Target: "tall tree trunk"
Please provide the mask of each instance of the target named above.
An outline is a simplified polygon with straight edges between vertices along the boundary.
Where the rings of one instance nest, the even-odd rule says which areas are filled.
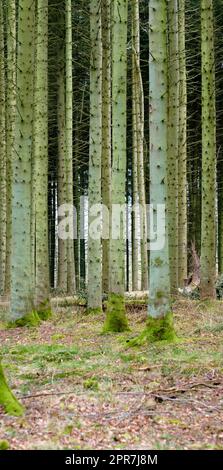
[[[179,141],[178,187],[178,282],[180,288],[184,287],[185,281],[187,278],[187,88],[186,65],[185,33],[185,0],[179,0],[179,6],[178,19],[179,31],[178,35],[179,41]]]
[[[168,5],[169,33],[168,67],[169,77],[168,112],[168,198],[169,246],[170,268],[170,273],[171,291],[175,292],[178,286],[178,144],[179,122],[179,62],[178,39],[178,4],[177,0],[169,0]]]
[[[101,228],[101,165],[102,143],[102,41],[101,18],[101,7],[97,0],[91,0],[90,6],[91,8],[90,14],[91,28],[91,59],[90,82],[90,144],[89,175],[88,200],[89,209],[88,222],[89,226],[88,235],[88,309],[96,312],[101,311],[102,305],[102,254],[101,233],[98,233],[95,227],[95,215],[97,218],[98,224]],[[95,207],[95,213],[91,214],[93,207]]]
[[[138,6],[138,0],[133,0],[132,3],[132,203],[133,207],[132,216],[132,287],[133,291],[137,291],[139,288],[139,248],[138,244],[139,234],[139,219],[138,208],[139,200],[138,196],[139,192],[138,181],[138,160],[139,156],[138,151],[138,143],[140,120],[140,106],[139,99],[137,61],[140,47],[139,42],[139,27]]]
[[[164,242],[157,246],[152,246],[150,254],[150,284],[149,315],[147,331],[149,338],[153,340],[162,339],[172,339],[174,335],[172,324],[172,318],[170,302],[170,278],[169,261],[168,238],[168,221],[166,218],[166,212],[158,217],[158,205],[166,206],[167,197],[167,156],[168,148],[167,144],[168,136],[168,107],[167,92],[168,88],[167,65],[167,12],[165,0],[151,0],[149,6],[149,29],[150,51],[149,65],[150,81],[150,202],[153,207],[153,211],[154,219],[153,224],[154,232],[157,233],[158,222],[160,225],[158,234],[164,238]]]
[[[71,0],[66,0],[66,161],[67,183],[67,204],[73,206],[73,80],[72,57],[72,5]],[[74,240],[70,237],[67,241],[67,292],[71,294],[76,290],[75,279],[74,247]],[[70,232],[74,234],[73,217],[70,221]]]
[[[125,284],[125,228],[124,224],[126,199],[125,195],[126,179],[126,127],[127,122],[126,103],[127,61],[127,27],[128,5],[127,0],[114,0],[113,4],[112,21],[113,28],[112,31],[112,194],[111,198],[112,208],[112,220],[110,250],[110,284],[107,315],[104,331],[123,331],[128,327],[125,312],[124,298]],[[116,219],[117,215],[117,206],[121,206],[123,210],[121,217],[120,234],[116,233],[119,223]]]
[[[6,208],[7,210],[6,195],[6,108],[5,85],[5,53],[4,32],[4,28],[3,5],[1,0],[0,2],[0,143],[0,211],[0,295],[4,294],[5,288],[5,279],[6,257],[6,225],[7,215]]]
[[[136,85],[136,102],[137,110],[136,114],[137,120],[137,155],[138,177],[138,190],[140,211],[139,215],[140,227],[140,243],[141,265],[141,290],[148,290],[148,262],[147,239],[147,222],[146,205],[145,182],[144,157],[144,94],[142,77],[140,63],[140,27],[139,4],[139,0],[133,0],[133,23],[135,31],[133,37],[135,40],[133,45],[134,47],[134,62]]]
[[[9,0],[7,3],[7,32],[6,30],[7,38],[7,76],[6,111],[6,143],[7,187],[7,217],[6,250],[6,259],[5,282],[5,294],[8,296],[10,292],[11,272],[11,243],[12,221],[11,208],[12,210],[12,162],[14,154],[15,134],[16,104],[16,7],[15,0]]]
[[[111,0],[102,0],[102,39],[103,51],[102,74],[102,201],[110,213],[111,209],[111,17]],[[109,250],[110,242],[109,238],[103,238],[102,245],[103,252],[102,271],[102,286],[104,294],[109,292]],[[106,229],[107,220],[104,215],[103,225]]]
[[[37,7],[36,46],[36,58],[35,62],[36,66],[35,77],[34,106],[34,172],[33,185],[34,183],[33,193],[35,196],[34,206],[35,228],[35,303],[37,311],[45,314],[49,309],[49,260],[48,237],[48,212],[47,208],[48,202],[48,0],[37,0]]]
[[[65,119],[65,88],[64,65],[64,47],[60,43],[58,53],[58,81],[57,104],[57,112],[58,134],[58,207],[66,204],[67,194],[67,182],[66,159],[66,126]],[[58,287],[65,293],[67,293],[67,245],[67,240],[63,239],[59,236],[58,243]]]
[[[34,55],[35,50],[34,41],[35,19],[35,3],[31,0],[19,0],[18,33],[18,38],[17,89],[18,95],[16,125],[15,148],[13,163],[12,202],[12,232],[11,283],[11,320],[16,320],[24,317],[33,311],[34,297],[34,293],[32,273],[31,238],[31,178],[33,135],[33,97]]]
[[[215,214],[216,210],[216,115],[215,94],[215,66],[214,43],[213,12],[213,5],[212,0],[201,0],[201,31],[202,75],[202,223],[201,262],[201,298],[215,298],[216,294],[215,288],[216,268],[216,218]]]

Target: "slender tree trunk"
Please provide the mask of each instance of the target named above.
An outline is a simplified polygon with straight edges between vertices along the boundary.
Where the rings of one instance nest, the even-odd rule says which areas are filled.
[[[102,144],[102,41],[101,18],[101,10],[100,5],[97,0],[91,0],[90,6],[91,8],[90,14],[91,26],[91,59],[90,82],[90,147],[89,170],[89,176],[88,199],[89,211],[88,222],[89,226],[88,235],[88,309],[96,312],[102,310],[102,254],[101,233],[97,232],[95,217],[97,218],[97,226],[101,227],[101,166]],[[95,207],[95,213],[91,214],[93,207]]]
[[[179,61],[178,38],[178,4],[177,0],[169,0],[168,5],[169,33],[169,45],[168,64],[169,80],[168,113],[168,201],[169,243],[170,271],[171,291],[175,292],[178,286],[178,146],[179,124]]]
[[[179,0],[179,6],[178,19],[179,31],[178,35],[179,41],[179,150],[178,181],[178,282],[180,288],[184,287],[187,276],[187,87],[186,64],[185,33],[185,0]]]
[[[33,310],[34,298],[34,292],[32,274],[31,235],[31,172],[33,137],[33,95],[34,57],[35,3],[31,0],[20,0],[18,14],[18,38],[17,89],[18,95],[16,125],[15,148],[13,163],[12,204],[12,247],[11,270],[12,281],[11,282],[11,320],[16,320],[24,317]]]
[[[215,214],[216,208],[216,117],[215,92],[215,66],[214,43],[213,14],[213,5],[212,0],[201,0],[201,25],[202,69],[202,223],[201,262],[201,298],[215,298],[216,294],[215,288],[216,270],[216,218]]]
[[[111,209],[111,21],[110,17],[111,13],[111,0],[102,0],[102,37],[103,51],[102,74],[102,201],[110,213]],[[102,245],[103,252],[102,271],[102,286],[104,294],[109,292],[109,250],[110,242],[109,238],[103,238]],[[106,217],[104,217],[103,225],[108,230]]]
[[[222,187],[223,163],[221,159],[219,166],[219,174],[220,178],[218,190],[218,271],[219,275],[223,275],[223,185]]]
[[[77,218],[76,217],[77,231],[77,237],[74,241],[74,249],[75,271],[76,288],[78,292],[80,289],[80,185],[79,162],[80,157],[79,148],[79,140],[80,136],[79,131],[79,122],[77,121],[75,128],[75,134],[74,157],[74,165],[73,163],[74,171],[74,206],[76,210],[76,214]]]
[[[37,5],[36,49],[36,61],[35,81],[34,108],[34,173],[33,184],[34,182],[33,194],[35,194],[34,208],[35,226],[35,302],[36,308],[40,313],[45,312],[50,309],[49,302],[49,260],[48,237],[48,135],[48,0],[38,0]]]
[[[137,147],[138,183],[138,188],[140,212],[139,214],[140,226],[141,272],[141,290],[148,290],[148,262],[147,239],[147,222],[146,205],[145,182],[144,157],[144,94],[141,70],[140,65],[140,28],[139,5],[138,0],[133,0],[134,5],[133,14],[133,22],[135,30],[134,38],[135,38],[134,50],[135,66],[136,89],[137,121]]]
[[[65,88],[64,65],[64,49],[61,44],[58,51],[58,83],[57,106],[58,137],[58,207],[66,204],[67,192],[67,182],[66,159],[66,135],[65,112]],[[67,292],[67,245],[67,241],[59,237],[58,242],[58,286],[63,292]]]
[[[7,3],[7,32],[6,30],[7,38],[7,79],[6,114],[6,147],[7,181],[7,223],[6,246],[6,260],[5,283],[5,294],[8,296],[10,292],[11,272],[11,244],[12,222],[12,217],[11,213],[12,207],[12,163],[15,147],[15,130],[16,108],[16,7],[15,0],[9,0]]]
[[[7,217],[6,188],[6,108],[5,85],[5,59],[4,28],[3,5],[1,0],[0,3],[0,143],[0,211],[0,296],[5,292],[5,280],[6,258],[6,224]]]
[[[110,248],[110,290],[109,294],[107,316],[104,331],[123,331],[128,327],[125,312],[124,298],[125,284],[125,248],[126,244],[125,239],[125,205],[126,199],[125,195],[126,179],[126,129],[127,125],[126,100],[127,66],[127,27],[128,5],[127,0],[114,0],[113,4],[112,33],[112,194],[111,198],[112,206],[112,220]],[[120,234],[116,233],[118,230],[119,223],[117,211],[117,206],[121,206],[123,210],[121,215]]]
[[[140,46],[139,43],[139,28],[138,5],[138,0],[132,0],[132,203],[133,207],[132,216],[132,285],[133,291],[137,291],[139,288],[139,248],[138,244],[139,234],[138,236],[139,228],[139,216],[137,208],[139,203],[138,193],[139,195],[138,178],[138,160],[139,156],[138,151],[138,143],[140,120],[140,109],[138,83],[138,76],[137,63]]]
[[[67,204],[73,206],[73,81],[72,58],[72,5],[71,0],[66,0],[66,161],[67,183]],[[67,292],[71,294],[75,292],[76,289],[75,280],[74,246],[74,240],[70,237],[67,241]],[[74,233],[73,219],[69,221],[72,225],[69,232]]]

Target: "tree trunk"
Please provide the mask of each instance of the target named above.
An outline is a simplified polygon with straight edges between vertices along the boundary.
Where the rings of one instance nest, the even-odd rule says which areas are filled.
[[[35,5],[32,0],[20,0],[19,5],[18,28],[18,48],[17,55],[18,59],[17,68],[17,89],[19,98],[17,104],[15,147],[13,163],[12,202],[12,244],[11,273],[12,279],[11,284],[11,311],[10,316],[11,320],[15,320],[25,317],[33,311],[34,297],[34,290],[32,274],[32,266],[33,262],[31,252],[31,182],[33,135],[33,99],[34,55]]]
[[[0,3],[0,72],[0,295],[3,295],[5,288],[5,280],[6,258],[6,228],[7,214],[6,191],[6,108],[5,85],[5,55],[4,32],[4,28],[3,5],[1,0]]]
[[[33,193],[35,196],[34,206],[35,228],[35,305],[38,312],[46,311],[50,308],[49,301],[49,261],[48,238],[48,136],[48,0],[38,0],[37,5],[36,47],[36,59],[34,107],[34,164]]]
[[[89,170],[88,205],[89,205],[88,224],[88,309],[95,312],[102,310],[102,256],[101,231],[101,166],[102,144],[102,41],[101,18],[101,10],[97,0],[91,0],[91,9],[90,13],[91,29],[91,59],[90,82],[90,147]],[[90,214],[94,206],[95,212]],[[97,228],[95,221],[97,219]],[[98,226],[100,230],[97,230]]]
[[[73,207],[73,81],[72,58],[72,5],[71,0],[66,0],[66,161],[67,183],[67,204]],[[76,289],[75,280],[74,244],[74,240],[70,237],[67,241],[67,290],[68,294],[74,293]],[[73,218],[70,221],[70,234],[74,233]]]
[[[133,291],[137,291],[139,288],[139,242],[138,244],[139,236],[139,219],[138,208],[139,200],[138,196],[139,192],[138,181],[138,161],[139,157],[138,148],[138,140],[140,129],[140,107],[139,98],[137,62],[139,58],[138,56],[140,47],[139,38],[139,28],[138,5],[138,0],[133,0],[132,3],[132,204],[133,208],[132,213],[132,287]]]
[[[187,87],[186,64],[185,33],[185,0],[179,0],[179,6],[178,19],[179,31],[178,35],[179,41],[179,148],[178,183],[178,283],[179,287],[183,288],[185,284],[185,280],[187,279]]]
[[[126,138],[127,130],[126,95],[127,73],[127,28],[128,6],[127,0],[114,0],[113,4],[112,19],[112,125],[112,192],[111,196],[112,210],[111,238],[110,245],[110,285],[108,301],[107,317],[105,322],[104,331],[125,331],[128,327],[127,320],[125,314],[124,298],[125,284],[125,248],[126,244],[125,239],[125,205],[126,199],[125,195],[126,181]],[[122,208],[120,228],[120,233],[118,233],[119,220],[117,220],[117,206]]]
[[[111,209],[111,17],[111,0],[102,0],[102,37],[103,51],[102,74],[102,201],[110,213]],[[109,289],[109,252],[110,242],[109,238],[103,238],[102,245],[103,252],[102,271],[102,283],[103,293],[108,293]],[[108,230],[106,217],[104,217],[103,226]]]
[[[19,416],[23,415],[24,410],[15,397],[9,387],[6,381],[1,363],[0,364],[0,404],[4,409],[6,413],[12,416]]]
[[[146,201],[145,186],[144,153],[144,94],[142,77],[140,65],[140,28],[139,5],[138,0],[134,0],[133,5],[134,6],[133,13],[133,22],[135,30],[134,38],[135,38],[134,48],[136,88],[136,102],[137,110],[136,114],[137,118],[137,147],[138,185],[139,204],[140,210],[139,215],[140,227],[140,244],[141,266],[141,290],[148,290],[148,260],[147,237],[147,224]]]
[[[59,44],[58,57],[58,81],[57,104],[57,112],[58,134],[58,207],[66,204],[67,194],[67,182],[66,159],[66,134],[65,111],[65,88],[64,65],[64,48],[62,44]],[[67,292],[67,256],[68,252],[67,247],[67,240],[63,239],[59,236],[58,243],[58,288],[65,293]]]
[[[201,0],[201,25],[202,81],[202,223],[201,262],[201,298],[215,298],[216,294],[215,288],[216,270],[216,218],[215,214],[216,210],[216,117],[215,94],[215,66],[214,43],[213,16],[213,5],[212,0]]]
[[[162,339],[172,339],[174,335],[172,327],[172,319],[170,301],[170,278],[169,261],[168,238],[168,221],[166,218],[166,212],[158,218],[158,205],[160,204],[165,207],[167,199],[167,154],[168,150],[167,146],[168,134],[168,103],[167,92],[168,88],[167,65],[167,12],[165,0],[150,0],[149,17],[149,26],[150,54],[149,64],[150,82],[150,202],[153,207],[153,213],[154,219],[153,224],[155,234],[159,223],[159,236],[163,235],[164,242],[155,247],[151,246],[150,258],[149,317],[147,331],[146,333],[151,340]]]
[[[14,154],[15,136],[16,103],[16,7],[15,0],[9,0],[7,3],[7,32],[6,30],[7,38],[7,85],[6,108],[6,152],[7,174],[7,222],[6,245],[6,260],[5,283],[5,294],[8,296],[10,292],[11,272],[11,244],[12,222],[12,216],[11,212],[12,208],[12,162]]]
[[[168,5],[169,33],[168,68],[169,75],[168,94],[168,220],[169,242],[170,274],[171,291],[175,293],[178,286],[178,144],[179,122],[179,62],[178,39],[178,4],[177,0],[169,0]]]

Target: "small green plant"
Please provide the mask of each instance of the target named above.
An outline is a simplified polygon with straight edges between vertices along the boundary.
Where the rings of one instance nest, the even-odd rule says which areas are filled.
[[[98,382],[96,378],[92,378],[85,380],[83,385],[84,387],[84,389],[88,389],[92,390],[97,391],[99,390],[99,386]]]

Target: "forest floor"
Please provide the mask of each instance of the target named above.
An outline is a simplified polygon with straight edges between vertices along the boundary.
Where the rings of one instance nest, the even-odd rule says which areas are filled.
[[[128,308],[131,332],[114,335],[101,335],[104,316],[85,316],[82,308],[60,307],[51,321],[44,323],[38,328],[24,328],[0,331],[0,340],[4,367],[8,381],[27,410],[22,418],[7,417],[0,408],[0,440],[7,440],[11,449],[203,449],[223,449],[223,302],[205,303],[181,300],[174,305],[175,323],[179,341],[173,344],[159,343],[128,349],[128,340],[143,329],[147,312],[141,308]]]

